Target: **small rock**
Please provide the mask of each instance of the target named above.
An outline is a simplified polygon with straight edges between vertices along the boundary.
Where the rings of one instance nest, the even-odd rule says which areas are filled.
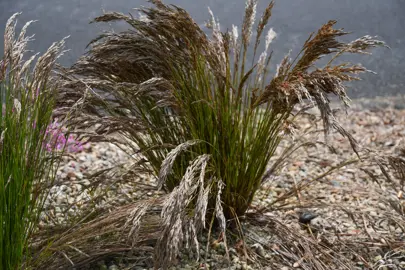
[[[240,261],[239,257],[237,257],[235,256],[232,260],[232,264],[238,264]]]
[[[98,151],[101,155],[105,155],[107,151],[107,149],[105,148],[102,148],[98,149]]]
[[[91,185],[91,182],[87,179],[86,179],[82,181],[81,184],[87,187]]]
[[[374,257],[373,261],[374,259],[374,262],[378,262],[378,261],[382,260],[382,256],[381,255],[377,255],[379,256]]]
[[[119,270],[119,267],[113,264],[114,265],[112,265],[107,269],[110,270]]]
[[[58,224],[63,224],[64,222],[65,221],[63,217],[58,217],[57,220]]]
[[[300,213],[299,218],[299,223],[304,224],[310,224],[311,220],[312,220],[317,217],[318,217],[318,215],[314,213],[305,211],[305,212]]]
[[[63,194],[62,194],[56,198],[56,202],[58,205],[62,205],[67,203],[67,200],[65,195]]]
[[[237,251],[233,248],[229,248],[229,254],[232,255],[237,255]]]
[[[74,178],[76,178],[76,173],[72,171],[70,171],[67,173],[67,177],[71,179]]]
[[[265,251],[262,245],[258,243],[256,243],[252,245],[252,247],[259,256],[265,257]]]
[[[370,214],[372,217],[378,217],[378,216],[377,212],[373,211],[371,211]]]
[[[78,184],[75,184],[74,186],[76,190],[76,191],[81,192],[82,190],[82,185]]]
[[[75,203],[75,201],[74,197],[69,197],[67,201],[68,201],[68,205],[69,203],[70,205],[74,203]]]
[[[58,192],[58,187],[57,186],[53,186],[50,190],[50,194],[54,194]]]
[[[395,146],[395,142],[391,141],[388,141],[384,143],[384,146],[389,147]]]

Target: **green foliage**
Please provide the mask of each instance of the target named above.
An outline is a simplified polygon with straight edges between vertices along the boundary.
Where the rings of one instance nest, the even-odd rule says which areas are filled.
[[[256,191],[260,185],[268,163],[280,141],[285,121],[289,116],[290,110],[286,110],[280,113],[274,110],[270,103],[263,107],[254,106],[252,96],[254,85],[249,77],[236,76],[241,79],[234,78],[229,71],[226,77],[216,77],[206,65],[207,61],[198,53],[192,68],[188,69],[178,67],[173,71],[176,84],[176,90],[174,94],[178,108],[181,114],[177,121],[169,121],[165,127],[169,130],[175,129],[179,124],[182,128],[182,141],[197,140],[202,142],[190,148],[190,152],[177,160],[173,167],[173,174],[165,183],[167,189],[171,190],[176,187],[190,161],[203,154],[210,155],[210,170],[205,177],[223,180],[225,186],[221,196],[227,218],[242,215],[250,205]],[[242,97],[238,98],[236,89],[243,89]],[[161,162],[154,165],[160,170]],[[163,139],[166,135],[160,135]]]
[[[54,105],[54,95],[55,87],[50,80],[50,74],[53,63],[59,55],[64,42],[56,43],[38,60],[32,72],[30,65],[34,58],[23,61],[27,43],[32,39],[24,35],[29,23],[25,25],[19,37],[15,39],[14,35],[17,13],[9,19],[6,27],[4,55],[0,62],[0,168],[0,269],[13,269],[28,268],[30,264],[30,256],[28,248],[31,235],[36,229],[48,189],[54,178],[54,168],[55,158],[52,153],[47,153],[44,146],[46,138],[47,128],[51,121],[52,112]]]

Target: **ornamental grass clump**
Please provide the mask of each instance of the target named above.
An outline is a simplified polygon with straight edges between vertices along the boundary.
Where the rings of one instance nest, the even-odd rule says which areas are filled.
[[[277,33],[271,28],[266,29],[274,4],[272,0],[256,23],[257,0],[247,0],[241,31],[234,25],[231,31],[221,31],[220,24],[214,17],[207,24],[213,34],[209,37],[193,20],[187,12],[179,7],[166,5],[158,0],[151,0],[155,7],[137,9],[142,15],[138,18],[113,12],[97,17],[94,22],[125,21],[131,26],[130,30],[121,33],[109,32],[92,41],[90,50],[71,68],[61,73],[64,78],[64,84],[60,94],[58,107],[68,107],[81,99],[83,113],[70,119],[72,125],[84,130],[97,124],[97,129],[84,135],[97,140],[116,141],[124,144],[135,153],[141,153],[148,162],[141,164],[158,178],[158,186],[169,193],[161,214],[163,231],[157,245],[155,261],[157,266],[167,265],[174,261],[182,246],[191,244],[198,250],[197,233],[215,220],[218,227],[224,231],[227,221],[243,216],[251,204],[256,192],[269,175],[268,164],[281,140],[293,130],[294,107],[300,104],[315,106],[320,110],[326,134],[333,129],[345,136],[357,152],[356,141],[335,121],[329,100],[330,95],[338,96],[346,107],[350,105],[343,83],[360,79],[355,75],[367,71],[363,66],[346,63],[335,64],[339,56],[346,53],[367,54],[369,49],[384,44],[368,35],[349,43],[339,42],[338,38],[348,33],[340,29],[334,29],[335,21],[329,21],[308,38],[299,54],[293,60],[287,55],[278,66],[274,76],[269,79],[269,70],[272,54],[270,46]],[[136,210],[127,223],[139,224],[139,216],[146,211]],[[315,65],[319,59],[330,55],[330,60],[323,68]],[[266,35],[264,50],[259,56],[258,51],[262,35]],[[252,63],[248,58],[251,51],[254,56]],[[117,132],[125,141],[117,141]],[[136,225],[130,234],[136,235]]]
[[[28,268],[34,262],[30,255],[29,248],[30,238],[36,230],[47,193],[55,175],[56,156],[44,146],[47,139],[47,128],[51,122],[52,112],[54,104],[55,82],[51,80],[51,71],[56,60],[63,52],[64,40],[53,44],[36,62],[35,66],[31,68],[37,54],[26,60],[27,46],[33,36],[26,36],[27,27],[33,22],[28,22],[22,29],[18,37],[15,37],[15,32],[17,13],[6,22],[4,55],[0,60],[0,169],[0,269],[15,269]]]

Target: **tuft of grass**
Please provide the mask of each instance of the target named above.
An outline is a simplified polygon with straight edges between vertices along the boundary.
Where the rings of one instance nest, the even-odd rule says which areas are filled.
[[[256,57],[262,34],[270,18],[274,2],[270,2],[257,25],[255,41],[250,40],[254,30],[257,0],[247,0],[241,34],[234,25],[232,31],[222,32],[219,23],[213,16],[208,25],[212,31],[212,37],[207,36],[184,9],[174,6],[168,6],[157,0],[151,0],[155,7],[138,9],[142,15],[139,19],[114,12],[97,17],[94,22],[126,21],[133,29],[121,33],[109,32],[92,41],[90,51],[70,69],[63,71],[64,85],[59,97],[58,106],[63,108],[82,100],[83,113],[70,118],[71,124],[83,129],[99,124],[93,133],[84,134],[94,140],[112,140],[117,132],[125,139],[124,144],[135,152],[141,153],[148,161],[144,165],[156,175],[160,187],[170,193],[162,211],[163,232],[158,242],[156,252],[156,267],[165,267],[174,261],[181,247],[191,241],[198,252],[197,233],[216,218],[221,231],[226,229],[226,221],[244,215],[263,181],[271,174],[267,166],[280,142],[293,130],[294,109],[299,103],[315,106],[320,110],[324,125],[325,136],[332,128],[347,138],[356,152],[358,142],[336,122],[329,102],[330,94],[339,97],[345,106],[349,106],[349,99],[346,94],[344,82],[358,80],[357,74],[367,71],[363,66],[346,63],[335,64],[336,59],[344,53],[368,53],[368,49],[385,44],[368,35],[349,43],[339,42],[338,38],[348,33],[334,27],[337,21],[329,21],[308,38],[299,54],[293,60],[287,55],[281,62],[274,77],[268,80],[269,66],[272,56],[269,48],[276,35],[272,28],[267,31],[264,51],[249,65],[247,56],[250,49]],[[324,67],[316,67],[316,62],[324,56],[330,56],[330,60]],[[135,211],[131,218],[137,221],[145,210]]]
[[[26,36],[27,27],[33,22],[28,22],[22,29],[18,37],[15,37],[15,29],[18,12],[7,21],[5,32],[5,43],[4,54],[0,62],[0,207],[0,269],[13,269],[28,268],[33,263],[29,249],[30,237],[36,230],[49,186],[55,177],[54,171],[55,157],[52,153],[48,153],[45,148],[45,143],[47,139],[47,128],[51,121],[54,104],[55,84],[50,79],[52,68],[57,58],[61,55],[65,40],[53,44],[36,62],[35,66],[31,68],[37,54],[24,61],[28,43],[32,40],[32,36]]]

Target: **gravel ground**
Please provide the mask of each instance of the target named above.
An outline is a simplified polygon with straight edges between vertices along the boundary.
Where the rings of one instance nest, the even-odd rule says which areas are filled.
[[[179,264],[172,269],[316,269],[309,266],[311,260],[301,256],[294,246],[303,242],[316,243],[326,242],[340,251],[334,256],[352,263],[353,269],[405,269],[405,216],[393,210],[392,202],[401,207],[405,206],[405,201],[399,183],[383,181],[382,173],[377,166],[371,166],[366,162],[347,166],[317,181],[311,182],[309,187],[299,192],[295,192],[284,201],[273,203],[278,198],[301,183],[307,182],[345,160],[355,157],[349,143],[339,135],[333,133],[329,138],[329,142],[335,149],[338,154],[333,154],[325,147],[314,147],[303,149],[287,160],[286,166],[259,190],[251,209],[263,211],[260,218],[241,220],[244,238],[236,236],[228,243],[230,262],[226,258],[224,243],[210,238],[210,249],[206,251],[207,235],[201,237],[201,258],[198,263],[186,252],[179,259]],[[94,172],[116,166],[125,166],[129,164],[130,157],[112,144],[107,143],[87,144],[84,151],[65,158],[61,167],[57,174],[57,180],[46,203],[47,210],[42,219],[41,224],[60,224],[78,213],[82,207],[110,208],[141,198],[155,196],[155,179],[144,175],[133,177],[128,181],[113,182],[107,176],[92,183],[89,178]],[[401,147],[405,147],[405,101],[402,97],[368,100],[355,100],[348,114],[339,113],[337,117],[345,129],[349,131],[362,146],[374,149],[380,155],[401,155]],[[100,261],[93,269],[152,269],[150,253],[148,258],[134,262],[114,260],[108,261]],[[274,232],[276,226],[278,231],[288,230],[296,234],[297,242],[286,243],[285,238]],[[316,215],[309,228],[299,223],[298,219],[303,212]],[[311,134],[299,135],[299,139],[323,140],[323,134],[315,135]],[[301,132],[311,125],[309,118],[300,120]],[[361,169],[376,173],[378,181],[373,181],[367,173]],[[287,140],[285,146],[292,142]]]

